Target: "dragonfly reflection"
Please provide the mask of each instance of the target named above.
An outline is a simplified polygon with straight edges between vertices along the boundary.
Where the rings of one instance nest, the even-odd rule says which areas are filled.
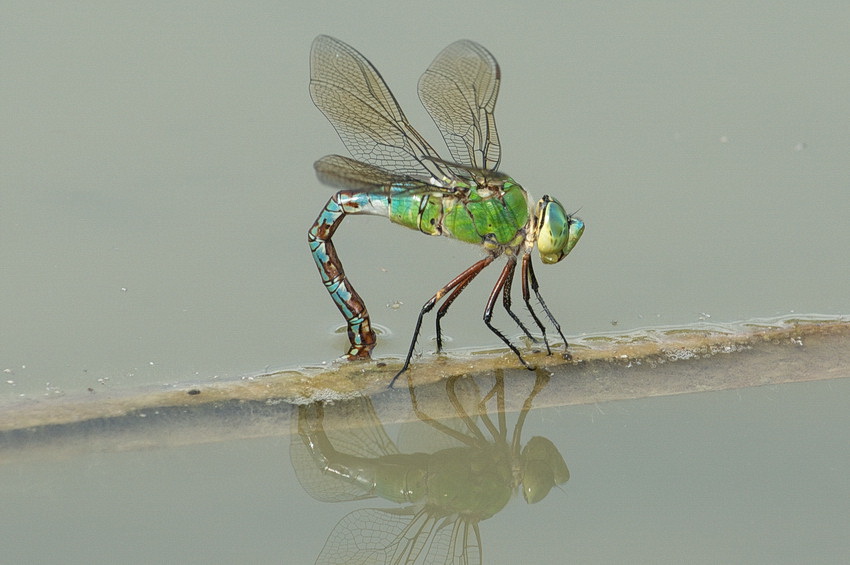
[[[413,387],[409,388],[414,411],[421,423],[403,425],[398,445],[389,438],[367,397],[331,405],[317,404],[299,407],[290,450],[295,471],[303,488],[315,499],[330,502],[380,498],[403,505],[399,507],[358,509],[343,517],[331,533],[316,563],[482,563],[482,546],[479,523],[502,510],[518,489],[528,503],[540,502],[554,486],[567,482],[569,474],[565,461],[551,441],[537,435],[521,446],[522,428],[535,396],[547,385],[548,377],[539,371],[533,388],[524,403],[510,435],[505,414],[504,374],[497,373],[494,386],[483,396],[472,378],[453,377],[445,382],[446,392],[453,418],[440,421],[426,414]],[[403,453],[397,445],[411,446],[411,450]],[[488,404],[494,409],[495,421],[488,412]]]

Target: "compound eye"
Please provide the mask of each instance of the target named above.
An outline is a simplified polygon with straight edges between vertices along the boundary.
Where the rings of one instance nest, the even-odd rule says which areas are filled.
[[[584,223],[578,218],[570,216],[556,199],[544,196],[538,204],[538,221],[539,229],[537,241],[538,250],[542,261],[547,264],[553,264],[559,262],[571,251],[582,235],[584,228]]]

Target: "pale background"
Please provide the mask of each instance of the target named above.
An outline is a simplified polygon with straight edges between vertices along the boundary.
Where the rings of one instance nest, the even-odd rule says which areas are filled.
[[[306,231],[331,193],[313,176],[312,161],[345,148],[308,97],[309,44],[317,33],[332,34],[360,49],[381,71],[414,124],[439,148],[442,142],[416,97],[416,80],[441,48],[459,38],[472,38],[490,48],[502,66],[503,84],[496,114],[503,147],[503,168],[536,196],[553,194],[588,223],[584,238],[567,261],[537,269],[545,297],[570,336],[661,325],[730,322],[759,317],[850,313],[850,230],[846,229],[850,206],[848,65],[850,6],[843,2],[798,5],[728,2],[532,3],[523,8],[512,2],[342,3],[249,2],[47,3],[5,1],[0,8],[0,97],[0,360],[2,396],[59,393],[109,386],[201,379],[332,360],[346,349],[342,319],[322,286],[306,245]],[[335,237],[346,269],[384,332],[375,355],[399,355],[405,352],[418,308],[438,288],[480,256],[475,248],[405,230],[379,218],[348,219]],[[475,281],[444,322],[450,348],[499,344],[479,320],[496,269]]]

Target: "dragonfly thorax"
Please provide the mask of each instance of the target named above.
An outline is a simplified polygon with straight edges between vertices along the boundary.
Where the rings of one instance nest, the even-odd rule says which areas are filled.
[[[473,183],[468,189],[457,194],[447,194],[438,198],[430,197],[428,203],[434,207],[435,225],[440,227],[440,234],[462,241],[482,246],[495,256],[520,247],[526,238],[531,216],[526,192],[518,183],[507,180],[499,183]],[[418,203],[414,209],[423,209]]]

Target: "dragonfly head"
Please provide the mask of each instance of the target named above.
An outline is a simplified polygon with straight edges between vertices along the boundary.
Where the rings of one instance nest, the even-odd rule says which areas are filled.
[[[535,215],[537,230],[537,246],[543,263],[553,264],[558,262],[568,255],[579,240],[584,230],[584,224],[582,220],[567,213],[561,204],[555,199],[548,196],[544,196],[537,204]]]
[[[563,458],[553,443],[545,437],[536,436],[531,438],[522,451],[523,470],[522,490],[525,501],[531,504],[538,502],[544,498],[554,486],[562,484],[569,480],[569,471]]]

